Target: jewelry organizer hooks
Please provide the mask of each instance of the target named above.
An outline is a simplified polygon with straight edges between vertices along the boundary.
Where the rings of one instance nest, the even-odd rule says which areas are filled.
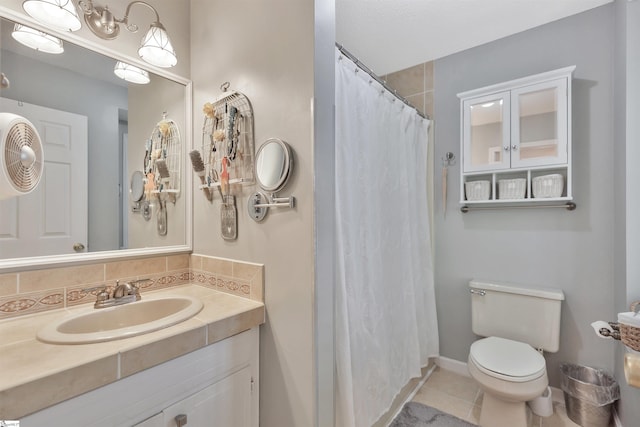
[[[243,94],[237,91],[226,92],[230,86],[228,82],[221,86],[223,93],[215,101],[206,103],[203,108],[204,117],[201,150],[204,167],[204,183],[197,188],[218,188],[221,196],[229,195],[230,185],[237,184],[245,185],[255,183],[254,162],[253,110],[249,99]]]

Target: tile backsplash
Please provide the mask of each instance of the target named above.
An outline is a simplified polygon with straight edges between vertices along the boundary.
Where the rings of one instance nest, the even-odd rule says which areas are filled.
[[[212,288],[217,290],[252,299],[263,301],[264,265],[199,255],[182,255],[162,256],[48,269],[25,271],[0,275],[0,319],[4,319],[49,310],[63,308],[95,301],[96,291],[82,291],[87,288],[105,285],[112,291],[117,281],[126,281],[149,278],[149,282],[141,283],[140,290],[142,292],[191,283]]]
[[[260,264],[249,263],[233,260],[197,255],[191,255],[191,271],[193,283],[236,295],[259,301],[264,301],[263,297],[264,281],[264,266]]]

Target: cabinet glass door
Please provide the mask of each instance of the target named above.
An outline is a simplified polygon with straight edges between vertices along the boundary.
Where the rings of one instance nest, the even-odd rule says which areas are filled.
[[[509,154],[510,140],[510,125],[509,118],[510,105],[509,91],[466,100],[463,103],[463,118],[464,168],[464,172],[506,169],[510,164]]]
[[[566,164],[568,155],[567,150],[568,131],[567,126],[567,82],[565,78],[512,90],[512,108],[513,112],[511,127],[512,131],[511,162],[512,167],[522,167],[557,164]]]

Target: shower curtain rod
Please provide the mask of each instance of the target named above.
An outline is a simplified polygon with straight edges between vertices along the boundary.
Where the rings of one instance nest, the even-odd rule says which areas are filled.
[[[357,58],[352,54],[342,45],[336,42],[335,44],[339,51],[349,59],[354,62],[356,66],[364,71],[372,78],[385,88],[389,92],[406,105],[410,107],[415,109],[417,114],[421,117],[430,120],[429,116],[423,113],[418,110],[410,103],[405,98],[398,94],[396,90],[392,88],[383,80],[379,77],[370,69]]]

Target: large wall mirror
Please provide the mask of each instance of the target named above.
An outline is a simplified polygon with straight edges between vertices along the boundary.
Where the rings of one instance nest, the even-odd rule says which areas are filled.
[[[0,90],[0,112],[14,112],[32,121],[45,141],[49,139],[54,148],[45,148],[45,170],[37,192],[0,201],[0,272],[26,268],[34,266],[190,250],[190,175],[186,173],[186,150],[190,147],[191,85],[189,81],[169,74],[161,75],[149,72],[149,84],[132,84],[113,74],[117,60],[73,43],[63,40],[64,53],[50,54],[28,48],[12,38],[15,22],[2,18],[0,22],[0,70],[9,80],[11,86]],[[143,170],[147,161],[146,146],[163,115],[174,122],[179,132],[181,158],[178,197],[165,203],[166,222],[164,232],[159,234],[156,216],[160,203],[151,202],[151,220],[135,210],[130,190],[132,178]],[[58,239],[68,233],[68,239]]]

